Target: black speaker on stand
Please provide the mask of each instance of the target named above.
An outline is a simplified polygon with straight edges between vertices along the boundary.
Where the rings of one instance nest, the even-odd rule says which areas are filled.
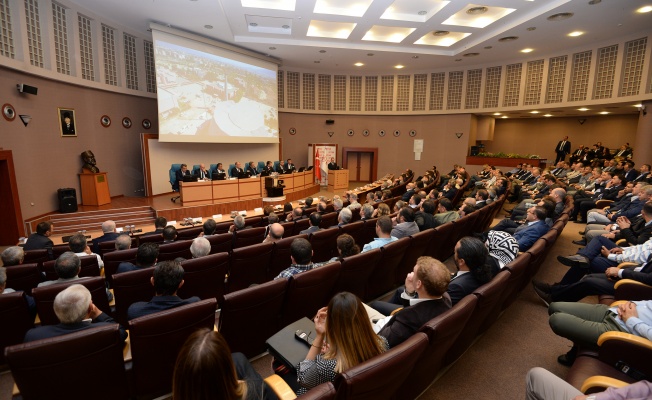
[[[76,212],[78,209],[76,193],[76,189],[72,188],[62,188],[58,189],[59,211],[62,213],[67,213]]]
[[[470,156],[476,156],[478,155],[480,151],[480,147],[478,146],[471,146]]]

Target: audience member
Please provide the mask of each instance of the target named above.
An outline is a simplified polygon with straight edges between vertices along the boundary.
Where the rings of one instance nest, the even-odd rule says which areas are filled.
[[[116,231],[116,226],[115,222],[111,220],[106,220],[108,221],[103,222],[101,226],[102,231],[103,235],[99,237],[92,240],[93,246],[93,252],[100,253],[99,244],[103,242],[109,241],[113,241],[120,235]]]
[[[169,225],[164,228],[163,232],[163,236],[164,242],[162,243],[170,243],[175,241],[178,235],[176,227],[172,226],[173,225]]]
[[[351,222],[352,217],[352,211],[348,208],[344,208],[339,212],[338,217],[338,224],[330,227],[329,228],[341,227]]]
[[[538,206],[528,209],[526,219],[526,223],[515,230],[514,237],[517,241],[519,245],[519,251],[524,252],[528,250],[540,237],[547,233],[550,228],[545,222],[546,216],[545,208]]]
[[[164,229],[167,225],[167,219],[163,217],[157,217],[154,224],[155,226],[155,230],[151,232],[144,234],[147,235],[158,234],[162,234]]]
[[[216,230],[217,224],[215,220],[211,218],[208,218],[204,223],[202,227],[202,231],[199,236],[203,236],[203,237],[207,236],[214,235]]]
[[[378,218],[383,216],[387,216],[391,214],[391,211],[388,205],[384,203],[380,203],[377,208],[376,208],[372,214],[372,218]]]
[[[337,237],[336,242],[336,247],[338,252],[338,256],[332,258],[329,262],[341,261],[345,258],[350,256],[355,255],[360,253],[360,249],[351,235],[346,234],[342,234]]]
[[[229,232],[230,232],[234,233],[238,231],[243,230],[250,228],[251,227],[246,226],[245,218],[241,215],[237,215],[234,219],[232,224],[229,228]]]
[[[420,208],[415,214],[415,221],[420,231],[425,231],[423,230],[434,228],[438,225],[435,219],[434,212],[435,214],[435,202],[432,200],[427,200],[420,203]]]
[[[300,220],[304,218],[303,214],[303,210],[301,207],[297,207],[292,210],[292,213],[288,214],[286,217],[286,221],[296,221]]]
[[[311,260],[313,253],[312,246],[308,240],[302,238],[298,238],[293,240],[290,247],[291,257],[291,265],[280,273],[275,279],[288,278],[296,274],[316,268],[327,263],[313,263]]]
[[[308,228],[301,231],[300,230],[300,234],[305,234],[309,235],[320,230],[320,226],[322,218],[322,215],[318,212],[315,211],[310,214],[309,219],[309,226]]]
[[[36,228],[36,233],[31,234],[28,238],[26,242],[23,247],[25,251],[42,249],[46,249],[48,251],[48,255],[52,258],[52,251],[53,243],[50,237],[53,233],[54,228],[52,223],[48,221],[43,221],[38,224]]]
[[[492,270],[493,275],[495,275],[503,268],[514,260],[518,256],[519,248],[518,243],[514,237],[506,232],[494,231],[488,231],[487,238],[485,244],[487,247],[489,255],[488,260],[493,265]]]
[[[55,262],[54,269],[58,277],[58,280],[45,281],[38,284],[38,287],[46,286],[58,283],[63,283],[79,279],[78,274],[81,268],[81,263],[79,257],[72,252],[68,251],[60,255]]]
[[[460,214],[456,211],[453,210],[453,206],[452,201],[447,198],[440,198],[439,203],[437,207],[437,214],[434,215],[434,219],[435,227],[443,224],[448,222],[456,220],[460,218]]]
[[[173,261],[162,261],[154,269],[153,276],[150,280],[155,290],[155,296],[148,302],[137,302],[130,305],[127,312],[128,318],[130,320],[147,315],[200,301],[199,297],[192,297],[184,300],[177,296],[178,289],[183,286],[184,282],[183,278],[184,272],[183,268],[179,262]]]
[[[375,231],[377,237],[371,242],[364,245],[362,252],[369,251],[373,249],[380,248],[387,244],[399,240],[395,237],[391,236],[392,229],[393,227],[391,218],[385,215],[378,218],[376,222]]]
[[[0,258],[4,267],[8,267],[22,264],[24,260],[25,253],[23,248],[19,246],[12,246],[5,249],[1,254]]]
[[[349,197],[350,204],[348,206],[349,210],[353,210],[357,209],[361,207],[361,205],[358,201],[358,196],[356,193],[352,192],[347,192],[347,193]]]
[[[479,239],[468,236],[459,240],[454,249],[454,259],[457,272],[450,282],[447,292],[450,296],[453,305],[457,304],[461,299],[492,279],[494,275],[493,263],[488,262],[488,249]]]
[[[277,222],[272,224],[269,227],[268,233],[264,240],[263,239],[263,243],[267,243],[276,242],[282,239],[284,234],[284,229],[282,225]]]
[[[120,234],[115,240],[115,249],[116,251],[127,250],[131,248],[132,243],[132,239],[129,235],[125,234]]]
[[[390,234],[398,239],[419,233],[419,228],[414,220],[414,211],[409,207],[405,207],[400,210],[398,214],[395,218],[396,224],[392,230]]]
[[[211,249],[211,245],[209,241],[204,237],[199,237],[194,239],[190,247],[190,251],[193,259],[202,257],[206,256],[210,253]]]
[[[406,187],[406,191],[402,196],[401,200],[405,202],[408,202],[410,199],[415,193],[415,184],[411,182],[412,183],[408,183]]]
[[[359,209],[360,216],[360,220],[364,220],[371,219],[374,211],[374,209],[372,205],[368,203],[364,203]]]
[[[147,242],[140,245],[137,251],[135,264],[127,261],[120,263],[115,273],[122,273],[152,267],[156,264],[159,253],[159,245],[155,243]]]
[[[79,257],[85,256],[89,256],[93,255],[97,258],[98,264],[100,271],[103,269],[104,265],[102,258],[97,254],[93,253],[87,244],[87,241],[85,235],[81,233],[77,233],[72,235],[68,243],[71,250],[73,252]]]

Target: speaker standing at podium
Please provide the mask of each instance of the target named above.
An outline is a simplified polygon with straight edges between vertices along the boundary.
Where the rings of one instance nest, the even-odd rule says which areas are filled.
[[[336,163],[334,158],[331,158],[331,160],[328,164],[328,170],[337,170],[341,168],[336,164]]]

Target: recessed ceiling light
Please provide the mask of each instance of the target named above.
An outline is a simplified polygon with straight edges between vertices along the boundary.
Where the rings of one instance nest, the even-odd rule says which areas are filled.
[[[499,39],[499,42],[507,42],[514,41],[519,39],[519,37],[515,36],[508,36]]]
[[[580,31],[575,31],[570,33],[566,36],[575,37],[580,36],[584,34],[584,32]]]
[[[421,10],[423,11],[419,11],[418,14],[419,15],[421,15],[422,16],[427,14],[427,11]]]
[[[491,49],[494,47],[490,46],[485,46],[484,49]]]
[[[455,59],[456,62],[462,61],[462,59]]]
[[[467,53],[462,56],[466,57],[474,57],[479,55],[481,53],[470,52],[472,53]]]
[[[284,29],[288,29],[291,27],[288,25],[282,25],[282,28]]]
[[[574,14],[575,13],[567,12],[563,12],[565,13],[560,13],[554,14],[548,17],[547,16],[547,20],[552,21],[560,21],[565,20],[571,18]]]
[[[611,112],[605,111],[601,111],[603,112],[599,112],[599,114],[604,115],[606,115],[610,113]]]
[[[250,26],[254,27],[258,26],[258,24],[254,22],[253,22],[249,24]]]
[[[478,7],[473,7],[468,9],[466,12],[467,14],[474,15],[480,15],[486,13],[488,10],[488,8],[483,6],[476,6]]]
[[[325,53],[328,51],[324,50],[319,50],[319,53]]]
[[[552,117],[552,114],[545,114],[544,117]]]
[[[399,69],[405,68],[404,67],[404,66],[399,64],[399,65],[394,66],[394,68]]]
[[[526,49],[522,49],[521,52],[524,53],[529,53],[533,51],[533,49],[529,48],[524,48]]]
[[[450,31],[438,30],[439,31],[434,31],[433,30],[432,35],[437,36],[445,36],[450,34]]]
[[[374,56],[374,53],[367,53],[367,56]]]
[[[313,62],[317,64],[318,64],[321,62],[317,60],[315,61]]]
[[[584,111],[582,112],[587,111],[590,109],[584,107],[577,110],[580,111]]]
[[[498,112],[497,112],[492,114],[495,116],[499,116],[502,114]]]
[[[642,104],[640,103],[638,104],[633,105],[633,107],[642,107]]]
[[[593,5],[601,3],[602,0],[591,0],[587,3],[590,5]]]
[[[529,113],[533,114],[538,114],[541,112],[534,110]]]
[[[364,65],[364,63],[360,62],[358,62],[354,64],[355,66],[360,67]]]
[[[420,57],[417,55],[412,56],[413,59],[417,59]]]
[[[276,47],[272,47],[274,46],[270,47],[269,46],[269,50],[276,50]]]
[[[500,118],[505,119],[509,118],[507,117],[509,116],[503,116]]]
[[[652,6],[648,6],[650,5],[639,8],[639,9],[636,10],[637,13],[647,13],[652,11]]]
[[[528,26],[527,31],[534,31],[538,28],[534,27],[529,27]]]
[[[203,26],[205,27],[203,28],[208,29],[213,29],[213,26],[211,25],[207,25],[209,24]]]

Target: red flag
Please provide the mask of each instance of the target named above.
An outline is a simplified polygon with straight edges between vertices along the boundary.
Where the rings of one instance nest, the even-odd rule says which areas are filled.
[[[315,177],[317,180],[321,180],[321,176],[320,159],[319,150],[316,150],[315,156],[314,167],[315,173]]]

